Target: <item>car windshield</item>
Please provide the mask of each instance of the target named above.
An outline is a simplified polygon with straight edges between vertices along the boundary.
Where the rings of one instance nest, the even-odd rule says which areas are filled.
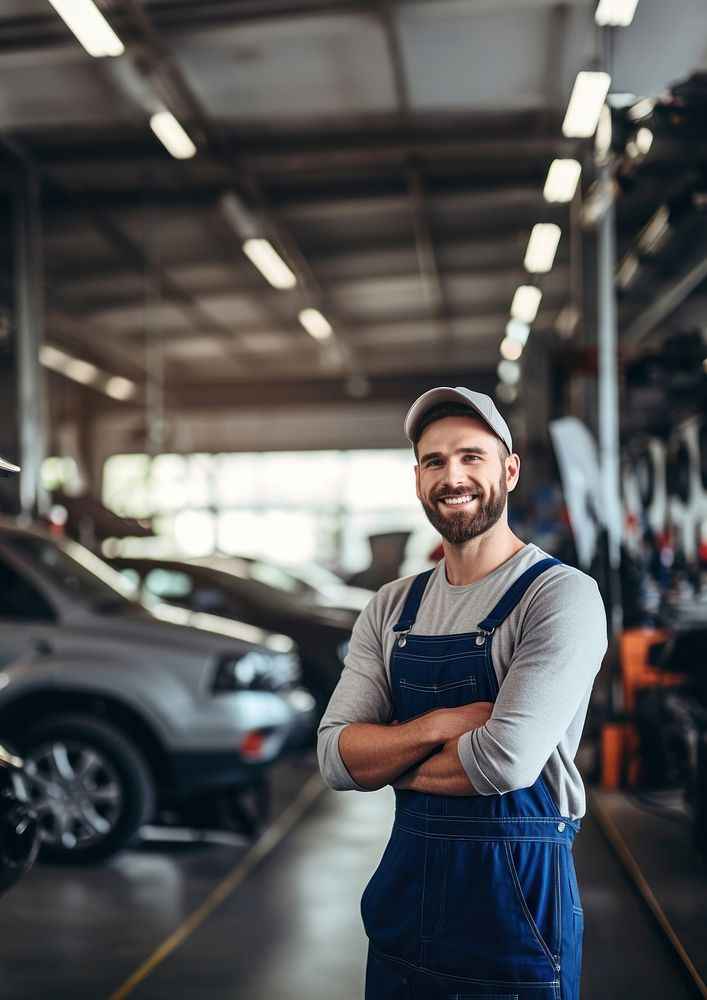
[[[29,561],[47,578],[66,592],[88,604],[96,611],[111,612],[139,606],[139,600],[134,588],[118,573],[82,546],[69,540],[56,541],[36,535],[18,535],[10,535],[7,540],[11,547]]]

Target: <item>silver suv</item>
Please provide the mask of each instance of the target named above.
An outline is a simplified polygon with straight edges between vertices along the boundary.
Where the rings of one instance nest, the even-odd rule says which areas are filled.
[[[240,623],[139,602],[121,576],[80,545],[0,519],[0,736],[22,753],[41,827],[44,856],[56,861],[94,861],[115,852],[159,809],[185,809],[197,802],[200,815],[242,817],[243,792],[261,785],[265,770],[291,746],[303,741],[313,725],[314,699],[299,686],[300,664],[290,640]]]

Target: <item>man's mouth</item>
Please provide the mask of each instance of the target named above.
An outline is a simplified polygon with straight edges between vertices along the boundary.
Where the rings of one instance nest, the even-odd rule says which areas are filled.
[[[437,501],[447,507],[462,507],[469,504],[478,498],[478,494],[465,494],[461,495],[457,495],[441,497]]]

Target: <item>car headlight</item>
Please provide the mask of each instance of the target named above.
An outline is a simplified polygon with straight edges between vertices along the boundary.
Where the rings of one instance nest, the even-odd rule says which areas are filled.
[[[288,691],[297,685],[301,677],[301,668],[299,657],[294,653],[272,653],[255,649],[242,654],[225,656],[218,662],[212,685],[213,693],[224,693],[243,690]]]

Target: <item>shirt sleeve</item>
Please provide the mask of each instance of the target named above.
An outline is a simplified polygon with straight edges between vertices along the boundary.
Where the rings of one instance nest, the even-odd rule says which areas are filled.
[[[579,571],[555,574],[547,579],[531,599],[520,626],[520,635],[506,676],[501,684],[491,717],[485,725],[462,736],[458,741],[458,753],[462,765],[476,791],[483,795],[500,794],[530,786],[534,783],[575,717],[583,708],[607,647],[605,610],[595,580]]]
[[[325,781],[332,789],[367,791],[353,780],[344,763],[339,750],[339,736],[346,725],[357,722],[382,723],[389,721],[392,709],[392,702],[380,635],[379,600],[376,596],[360,615],[353,629],[349,651],[345,658],[343,671],[319,725],[317,748],[320,770]]]

